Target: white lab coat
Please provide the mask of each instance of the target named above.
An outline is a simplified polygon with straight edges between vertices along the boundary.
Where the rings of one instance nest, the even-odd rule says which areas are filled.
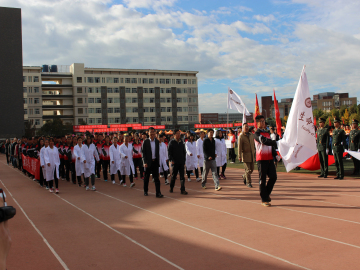
[[[40,164],[42,171],[44,179],[46,180],[46,169],[47,165],[46,165],[44,157],[46,149],[44,145],[40,150]],[[44,166],[44,168],[41,167]]]
[[[222,140],[215,138],[215,145],[217,157],[216,158],[216,166],[219,167],[223,166],[226,162],[227,156],[227,150],[225,142],[225,140],[224,138],[220,139]]]
[[[112,175],[117,174],[117,172],[119,169],[121,173],[120,166],[121,161],[120,150],[120,146],[118,145],[116,145],[116,149],[113,143],[109,148],[110,162],[110,174]],[[114,160],[114,164],[112,163]]]
[[[159,161],[160,163],[159,172],[163,172],[169,170],[169,168],[166,162],[168,159],[168,152],[166,144],[164,142],[160,142],[162,143],[159,143]]]
[[[186,155],[186,170],[191,171],[195,169],[197,169],[198,161],[196,147],[196,142],[192,142],[188,141],[185,143]],[[192,154],[192,156],[189,155]]]
[[[200,137],[196,142],[196,147],[197,155],[201,156],[198,159],[198,163],[199,167],[203,167],[204,159],[203,145],[203,141]]]
[[[129,175],[132,173],[133,175],[135,171],[134,169],[134,165],[132,155],[133,157],[133,147],[131,143],[130,144],[129,142],[127,147],[125,144],[124,142],[120,147],[121,162],[120,165],[121,170],[120,170],[122,175]],[[126,155],[129,158],[125,158]],[[131,168],[131,173],[130,171]]]
[[[46,181],[49,181],[54,180],[54,173],[56,169],[56,177],[59,178],[59,169],[60,161],[58,149],[54,146],[52,150],[50,147],[45,148],[44,157],[44,159],[46,166]],[[50,163],[50,166],[46,165],[49,163]]]
[[[91,176],[93,174],[95,174],[95,163],[94,156],[98,162],[99,160],[99,158],[97,150],[94,144],[93,143],[88,147],[85,143],[81,148],[81,159],[84,161],[86,160],[86,163],[84,162],[84,177],[87,178]]]
[[[80,148],[79,145],[76,145],[74,148],[74,154],[76,159],[75,164],[76,177],[77,176],[81,176],[84,172],[84,164],[82,159],[81,158],[81,152],[82,144]],[[78,159],[80,156],[80,160]]]

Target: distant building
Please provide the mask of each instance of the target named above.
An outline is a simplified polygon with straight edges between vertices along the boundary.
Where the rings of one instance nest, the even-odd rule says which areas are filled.
[[[237,113],[228,113],[230,114],[224,113],[200,113],[199,116],[200,124],[213,124],[217,123],[220,124],[224,124],[228,122],[233,123],[234,121],[238,122],[242,122],[243,116],[243,114]],[[253,113],[250,113],[250,116],[247,116],[247,122],[252,121],[253,119]],[[229,119],[228,117],[229,114]]]
[[[261,114],[266,118],[270,117],[271,110],[271,106],[273,103],[273,101],[272,96],[262,96],[261,99],[261,105],[262,111],[261,109]]]

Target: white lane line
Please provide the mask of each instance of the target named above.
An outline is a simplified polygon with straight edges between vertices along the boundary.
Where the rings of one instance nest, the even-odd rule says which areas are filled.
[[[199,231],[204,233],[226,241],[234,244],[248,249],[262,254],[270,257],[284,262],[298,267],[304,269],[310,269],[303,266],[296,264],[284,259],[265,252],[250,247],[239,243],[221,236],[214,234],[188,224],[179,221],[163,215],[152,211],[141,207],[122,200],[107,194],[97,191],[95,192],[102,195],[103,195],[131,206],[139,209],[156,215],[161,217],[172,221],[182,225]]]
[[[294,212],[321,217],[345,222],[352,223],[360,225],[360,222],[338,218],[334,217],[317,214],[309,212],[302,211],[288,208],[279,206],[274,206],[278,209],[282,209]],[[221,194],[211,193],[204,192],[192,189],[186,188],[188,190],[195,191],[195,192],[209,195],[213,195],[230,199],[238,201],[241,201],[258,205],[260,204],[259,202],[255,202],[247,200],[236,198],[234,198],[222,195]]]
[[[50,250],[57,259],[61,265],[62,265],[65,270],[69,270],[68,266],[65,263],[57,253],[40,231],[35,225],[31,219],[28,216],[24,210],[17,201],[6,186],[5,185],[1,179],[0,181],[12,198],[17,205],[23,213],[33,227],[36,231],[41,237]]]
[[[58,195],[56,196],[59,197],[59,198],[75,208],[94,219],[103,225],[122,236],[128,240],[139,246],[152,254],[156,256],[162,260],[178,269],[183,270],[185,270],[184,269],[155,252],[133,239],[121,232],[115,229],[109,225],[105,223],[99,219],[95,217],[89,213],[73,204],[65,199]]]

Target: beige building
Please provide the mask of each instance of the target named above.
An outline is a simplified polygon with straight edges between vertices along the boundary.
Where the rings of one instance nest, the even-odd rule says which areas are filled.
[[[187,129],[199,122],[198,115],[198,96],[197,71],[154,70],[130,69],[86,68],[82,63],[76,63],[69,66],[51,66],[35,67],[23,66],[23,75],[24,119],[39,128],[47,121],[55,118],[59,118],[68,123],[75,125],[86,123],[90,125],[95,124],[113,124],[140,123],[144,125],[166,125],[166,128],[176,128]]]

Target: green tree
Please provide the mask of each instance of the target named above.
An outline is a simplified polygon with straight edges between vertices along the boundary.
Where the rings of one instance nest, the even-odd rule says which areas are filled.
[[[358,112],[358,106],[355,104],[349,108],[349,111],[350,115],[355,114],[359,113]]]
[[[68,124],[64,125],[63,121],[60,119],[52,119],[54,120],[48,122],[44,124],[40,130],[39,135],[50,136],[63,136],[67,134],[69,134],[73,132],[73,129],[71,124]]]
[[[318,119],[324,115],[324,111],[321,109],[317,109],[313,110],[313,116],[317,119]]]
[[[27,121],[24,123],[25,129],[25,134],[24,136],[28,138],[28,137],[32,137],[35,136],[36,129],[34,124],[34,126],[31,125],[29,121]]]
[[[343,116],[343,119],[345,124],[349,124],[349,113],[347,109],[346,108]]]
[[[340,117],[340,114],[338,109],[335,108],[331,110],[331,116],[332,118],[339,117]]]
[[[355,119],[359,121],[360,123],[360,118],[359,114],[353,113],[355,114],[351,114],[349,119],[349,121],[350,119],[349,124],[351,124],[352,120]]]
[[[345,105],[344,105],[340,107],[340,113],[339,111],[340,115],[340,116],[344,116],[345,111],[348,107]]]

